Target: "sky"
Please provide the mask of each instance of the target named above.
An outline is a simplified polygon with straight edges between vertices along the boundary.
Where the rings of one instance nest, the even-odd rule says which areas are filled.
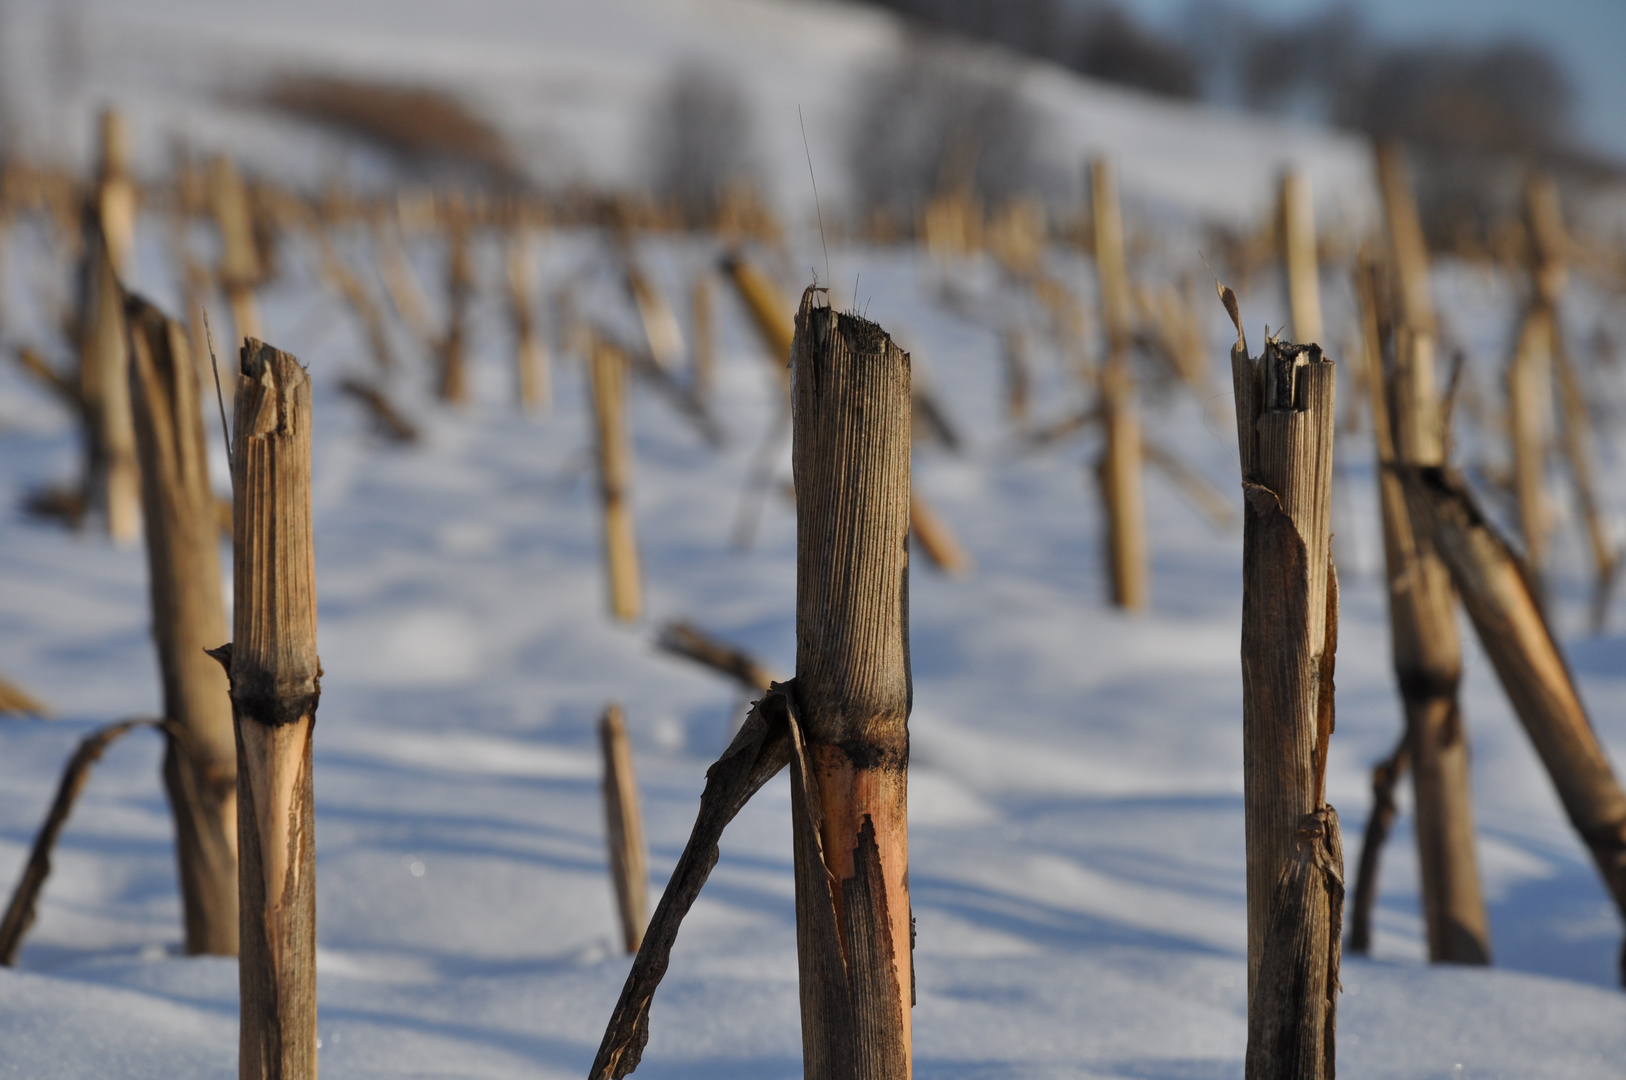
[[[1575,121],[1580,136],[1593,147],[1626,162],[1626,65],[1621,58],[1626,49],[1626,0],[1355,0],[1354,4],[1378,36],[1391,41],[1441,39],[1486,41],[1518,35],[1546,45],[1568,70],[1576,93]],[[1329,5],[1321,0],[1237,0],[1244,7],[1266,16],[1293,19],[1325,9]],[[1172,24],[1186,7],[1187,0],[1125,0],[1125,4],[1152,22],[1165,26]]]

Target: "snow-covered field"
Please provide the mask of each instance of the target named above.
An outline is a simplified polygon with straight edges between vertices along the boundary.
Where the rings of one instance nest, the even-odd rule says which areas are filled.
[[[409,450],[378,442],[336,383],[367,365],[358,327],[316,284],[300,250],[264,298],[268,336],[309,363],[316,390],[315,513],[324,691],[316,733],[320,1033],[325,1077],[584,1076],[629,964],[619,950],[604,852],[594,720],[611,698],[625,706],[645,803],[657,891],[685,841],[705,771],[743,711],[731,685],[652,646],[663,620],[689,618],[788,671],[794,655],[794,511],[775,499],[749,552],[730,545],[739,495],[773,411],[776,379],[732,299],[723,300],[716,412],[730,440],[714,452],[647,387],[633,389],[637,522],[647,581],[645,622],[623,627],[607,617],[582,371],[561,356],[553,414],[527,420],[513,409],[497,250],[481,247],[473,405],[458,413],[431,404],[421,355],[396,388],[427,437]],[[978,561],[974,577],[950,581],[917,561],[912,588],[911,890],[918,924],[915,1064],[920,1077],[1105,1077],[1201,1080],[1241,1077],[1245,1030],[1239,662],[1240,531],[1214,530],[1150,473],[1153,612],[1126,618],[1105,605],[1091,436],[1021,457],[1004,418],[996,325],[1025,311],[986,265],[957,272],[997,319],[971,322],[936,305],[937,273],[907,252],[835,248],[831,270],[909,348],[967,437],[963,455],[919,446],[915,480]],[[1621,926],[1482,657],[1469,643],[1465,687],[1481,848],[1497,967],[1454,971],[1424,965],[1409,818],[1402,818],[1386,861],[1374,959],[1345,959],[1338,1052],[1347,1077],[1617,1077],[1626,1071],[1626,1000],[1614,985]],[[236,972],[231,961],[185,958],[156,739],[138,732],[106,755],[70,823],[18,969],[0,971],[0,1077],[223,1078],[235,1070]],[[92,725],[158,707],[142,554],[27,520],[18,507],[28,487],[73,476],[78,454],[69,418],[8,365],[0,368],[0,670],[58,706],[59,720],[0,724],[0,888],[14,881],[69,750]],[[729,828],[718,870],[683,928],[639,1077],[792,1077],[800,1074],[787,787],[780,777]],[[1366,442],[1343,435],[1339,512],[1344,605],[1329,786],[1352,860],[1369,801],[1366,772],[1398,734]],[[1583,564],[1573,543],[1559,551],[1560,626],[1594,720],[1615,761],[1626,762],[1626,638],[1579,635]],[[1188,393],[1148,403],[1148,426],[1229,492],[1237,480],[1235,436]],[[1448,321],[1474,354],[1489,392],[1505,334],[1504,289],[1466,270],[1439,275]],[[580,279],[579,309],[603,320],[629,319],[597,237],[555,234],[539,246],[546,287]],[[809,8],[717,0],[616,2],[679,22],[737,10],[769,22]],[[1059,359],[1040,349],[1037,413],[1052,419],[1083,403]],[[662,241],[642,253],[673,297],[711,248]],[[156,225],[144,243],[140,285],[168,304],[174,298]],[[1242,300],[1249,328],[1283,319],[1275,282],[1263,277]],[[332,18],[324,49],[352,48],[370,24],[365,12]],[[6,276],[10,335],[32,335],[16,274]],[[1271,168],[1238,176],[1219,163],[1212,185],[1267,189]],[[140,9],[155,20],[199,17],[202,6],[174,0]],[[1053,272],[1093,296],[1088,268],[1057,255]],[[1348,313],[1329,274],[1330,337],[1347,334]],[[1229,334],[1216,302],[1210,320],[1217,381]],[[423,12],[410,4],[394,29],[406,37]],[[814,238],[804,236],[790,263],[807,266]],[[867,15],[828,31],[865,34]]]
[[[555,414],[535,421],[513,415],[500,322],[484,319],[475,406],[453,415],[409,395],[430,434],[415,450],[381,445],[332,386],[361,344],[342,317],[318,323],[297,276],[268,296],[267,324],[328,327],[288,345],[310,362],[316,386],[315,508],[325,689],[316,739],[322,1064],[328,1076],[581,1075],[628,968],[615,946],[591,725],[607,699],[625,704],[644,788],[657,889],[682,848],[706,764],[722,747],[742,705],[731,686],[651,647],[660,620],[687,616],[788,670],[793,656],[794,515],[774,502],[749,553],[729,545],[739,492],[771,410],[774,377],[730,304],[717,406],[732,439],[714,453],[656,396],[635,391],[636,509],[648,576],[648,622],[623,628],[606,617],[581,372],[562,363]],[[911,255],[840,250],[837,270],[861,270],[872,317],[904,334],[971,443],[963,458],[923,446],[916,478],[979,561],[974,578],[953,582],[917,565],[913,591],[912,887],[919,931],[916,1045],[921,1076],[1233,1077],[1242,1069],[1244,961],[1238,679],[1239,534],[1213,531],[1153,475],[1154,613],[1134,619],[1105,607],[1088,440],[1024,459],[1009,454],[994,334],[931,306]],[[1375,959],[1346,965],[1339,1050],[1351,1076],[1617,1076],[1626,1054],[1626,1003],[1611,985],[1620,926],[1481,659],[1470,650],[1467,686],[1484,865],[1499,967],[1485,972],[1423,967],[1411,851],[1403,827],[1387,861]],[[233,964],[174,956],[180,925],[155,740],[138,734],[109,753],[72,821],[19,970],[0,974],[0,1075],[172,1077],[229,1074],[235,1050]],[[16,508],[26,485],[70,475],[76,456],[70,425],[9,373],[1,379],[0,658],[64,714],[56,723],[9,722],[0,732],[0,880],[14,877],[68,750],[92,723],[157,706],[141,554],[24,520]],[[782,778],[757,798],[725,837],[723,861],[681,936],[641,1076],[793,1076],[799,1068],[787,788]],[[1359,566],[1346,572],[1331,791],[1353,840],[1366,811],[1365,771],[1398,728],[1379,581]],[[1187,396],[1153,408],[1151,424],[1227,487],[1235,476],[1234,439]],[[1571,656],[1617,761],[1626,747],[1619,638],[1572,641]],[[1349,443],[1350,537],[1370,534],[1370,478],[1356,442]],[[558,239],[543,253],[552,276],[598,260],[592,239]],[[671,288],[702,251],[658,248],[653,261]],[[1062,414],[1070,394],[1057,362],[1042,368],[1045,412]]]

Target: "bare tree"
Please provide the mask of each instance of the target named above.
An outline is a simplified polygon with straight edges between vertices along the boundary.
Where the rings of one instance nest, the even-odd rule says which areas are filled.
[[[942,191],[965,191],[993,204],[1043,185],[1038,148],[1042,134],[1040,117],[1006,71],[965,50],[938,42],[915,41],[900,58],[893,58],[862,80],[855,98],[846,142],[847,167],[858,211],[865,216],[883,215],[902,223],[913,222],[931,196]]]
[[[1199,74],[1183,41],[1142,24],[1127,7],[1113,0],[870,0],[933,30],[993,42],[1026,54],[1054,60],[1087,75],[1168,96],[1195,97],[1199,89]]]
[[[754,140],[754,120],[749,103],[739,85],[713,66],[692,62],[679,65],[657,92],[648,117],[648,164],[652,186],[657,197],[677,206],[692,225],[710,218],[728,187],[756,185],[759,176]]]
[[[1084,75],[1133,87],[1162,96],[1194,99],[1200,90],[1198,71],[1192,59],[1176,41],[1144,27],[1123,8],[1110,2],[1095,6],[1085,17],[1079,32],[1077,45],[1068,63]]]

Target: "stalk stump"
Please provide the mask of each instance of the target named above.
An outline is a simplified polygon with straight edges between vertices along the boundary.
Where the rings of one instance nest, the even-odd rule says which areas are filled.
[[[1589,720],[1557,642],[1544,617],[1526,566],[1489,524],[1460,477],[1448,468],[1417,468],[1403,471],[1406,494],[1420,527],[1427,530],[1450,572],[1481,642],[1518,717],[1550,777],[1570,821],[1585,844],[1622,916],[1626,918],[1626,796]],[[1622,949],[1621,977],[1626,986],[1626,949]]]
[[[644,834],[640,802],[630,745],[620,706],[612,703],[606,709],[599,722],[599,733],[604,763],[603,793],[606,813],[608,857],[625,947],[628,954],[636,954],[642,942],[648,921],[648,857]]]
[[[641,577],[630,498],[633,466],[633,453],[626,406],[627,356],[597,333],[592,335],[589,360],[604,527],[605,556],[612,614],[621,621],[634,621],[641,616]]]
[[[1393,316],[1386,301],[1390,285],[1370,266],[1356,288],[1362,299],[1366,360],[1378,457],[1380,506],[1383,525],[1393,664],[1402,701],[1412,771],[1422,904],[1431,961],[1480,965],[1491,961],[1491,941],[1477,864],[1467,731],[1459,700],[1461,653],[1455,599],[1449,575],[1424,530],[1417,528],[1394,467],[1439,465],[1444,461],[1446,438],[1434,364],[1436,322],[1422,232],[1406,166],[1397,148],[1380,146],[1378,161],[1393,270]]]
[[[238,760],[240,1080],[314,1080],[316,1074],[315,868],[312,735],[320,691],[310,493],[311,391],[309,377],[294,357],[252,338],[242,346],[233,437],[234,539],[234,642],[213,653],[229,670]]]
[[[184,327],[133,296],[126,303],[131,332],[131,389],[140,461],[154,637],[158,655],[169,736],[163,773],[175,824],[187,952],[236,955],[238,950],[237,762],[227,675],[204,651],[227,636],[219,557],[219,529],[208,471],[207,446],[198,379]]]
[[[909,357],[875,324],[816,303],[821,293],[808,289],[797,312],[792,356],[793,470],[797,500],[797,675],[786,701],[791,711],[793,824],[805,1076],[813,1080],[899,1080],[910,1075],[910,1011],[913,996],[912,927],[907,884],[906,795],[911,689],[907,632],[910,505],[911,394]]]
[[[1325,801],[1326,754],[1333,726],[1333,669],[1337,637],[1337,582],[1330,551],[1335,369],[1316,344],[1294,345],[1269,337],[1258,361],[1249,357],[1234,296],[1222,288],[1222,296],[1239,332],[1232,359],[1245,502],[1242,641],[1244,776],[1249,982],[1247,1077],[1251,1080],[1329,1080],[1333,1076],[1337,978],[1343,903],[1343,862],[1337,815]]]
[[[222,242],[222,256],[217,272],[219,282],[226,293],[235,328],[234,341],[240,345],[246,338],[260,338],[262,331],[255,290],[264,274],[254,234],[253,221],[248,192],[239,173],[228,157],[220,154],[211,161],[208,178],[209,194]]]
[[[1143,610],[1149,602],[1149,571],[1142,480],[1142,436],[1129,361],[1132,333],[1130,295],[1125,259],[1122,225],[1115,179],[1108,161],[1097,158],[1091,169],[1095,256],[1100,286],[1102,315],[1107,335],[1108,356],[1098,382],[1105,432],[1104,448],[1099,466],[1100,487],[1107,526],[1106,556],[1113,605],[1129,611]]]

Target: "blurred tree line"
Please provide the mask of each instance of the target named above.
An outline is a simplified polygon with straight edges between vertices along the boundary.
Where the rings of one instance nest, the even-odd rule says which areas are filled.
[[[1043,118],[1022,92],[1018,66],[975,44],[993,43],[1013,53],[1053,61],[1083,75],[1174,99],[1204,101],[1405,142],[1410,151],[1426,228],[1438,247],[1484,237],[1515,208],[1532,166],[1555,172],[1570,187],[1620,179],[1621,166],[1585,150],[1571,123],[1575,93],[1559,61],[1533,41],[1388,40],[1375,34],[1352,3],[1334,3],[1296,18],[1263,18],[1236,0],[1192,0],[1167,29],[1145,23],[1115,0],[865,0],[903,16],[913,28],[900,55],[876,67],[852,87],[847,104],[845,160],[851,208],[859,219],[908,228],[935,194],[958,190],[993,206],[1017,195],[1058,196],[1071,189],[1066,165],[1046,159]],[[753,184],[758,173],[749,102],[732,75],[701,63],[675,70],[656,96],[646,145],[654,190],[697,222],[713,212],[723,191]]]
[[[1297,18],[1263,18],[1234,0],[1193,0],[1167,30],[1147,24],[1113,0],[870,0],[936,35],[995,43],[1016,52],[1056,62],[1083,75],[1176,99],[1203,100],[1406,142],[1417,166],[1424,216],[1436,241],[1482,230],[1516,200],[1523,177],[1534,163],[1584,181],[1618,173],[1619,166],[1585,150],[1573,127],[1574,90],[1559,61],[1537,43],[1515,37],[1476,45],[1450,40],[1390,41],[1372,32],[1354,3],[1334,3]]]
[[[1546,152],[1573,149],[1572,89],[1559,63],[1538,45],[1517,38],[1473,46],[1445,40],[1397,43],[1375,37],[1354,4],[1334,4],[1292,21],[1264,19],[1232,0],[1193,0],[1171,31],[1143,24],[1126,8],[1109,0],[866,0],[934,30],[999,44],[1021,53],[1054,61],[1082,74],[1173,98],[1202,99],[1301,118],[1410,142],[1511,152]]]

